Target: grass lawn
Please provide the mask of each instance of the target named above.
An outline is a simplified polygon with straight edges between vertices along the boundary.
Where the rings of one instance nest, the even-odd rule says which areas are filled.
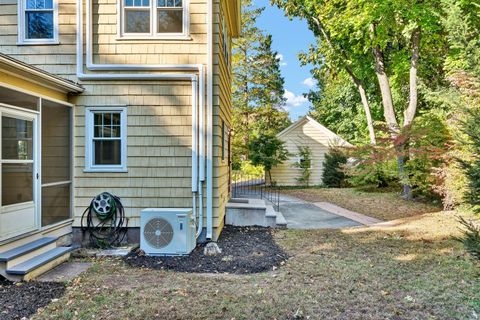
[[[382,220],[391,220],[418,215],[423,213],[436,212],[440,210],[439,206],[428,203],[417,201],[407,201],[402,199],[398,194],[377,189],[369,190],[360,190],[352,188],[328,188],[288,189],[281,189],[281,193],[297,197],[310,202],[329,202],[350,210],[354,211]]]
[[[35,315],[35,319],[305,319],[474,319],[480,314],[480,265],[469,258],[459,243],[451,239],[452,235],[458,234],[458,226],[453,212],[435,212],[399,220],[390,227],[358,228],[339,230],[281,230],[276,233],[276,239],[293,257],[279,269],[267,273],[251,275],[209,274],[192,274],[129,268],[120,259],[94,259],[94,266],[78,280],[68,284],[66,295]]]

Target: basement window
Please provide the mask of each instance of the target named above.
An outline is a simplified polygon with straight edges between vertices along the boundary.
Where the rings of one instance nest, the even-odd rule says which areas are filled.
[[[19,19],[18,24],[18,44],[58,44],[58,5],[57,0],[20,0],[18,8],[19,10],[18,15]]]
[[[187,37],[189,30],[188,0],[122,0],[121,20],[122,22],[121,33],[121,37],[126,39],[163,38],[170,38]]]
[[[127,130],[126,113],[126,107],[88,107],[86,110],[86,146],[85,171],[104,172],[125,172],[127,169],[127,158],[126,154],[127,150],[126,143],[127,139],[126,128]]]

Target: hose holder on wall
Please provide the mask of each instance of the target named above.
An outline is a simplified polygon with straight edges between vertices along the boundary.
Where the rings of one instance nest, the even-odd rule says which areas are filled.
[[[128,225],[128,221],[125,216],[124,208],[120,200],[120,198],[107,192],[103,192],[93,198],[89,206],[83,213],[81,221],[81,228],[84,233],[88,232],[91,245],[95,247],[104,248],[114,247],[120,245],[123,241],[126,235]]]

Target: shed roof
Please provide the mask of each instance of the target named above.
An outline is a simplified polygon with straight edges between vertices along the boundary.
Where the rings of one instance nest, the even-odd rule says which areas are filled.
[[[352,147],[353,145],[338,135],[309,116],[306,115],[298,120],[288,127],[276,135],[279,138],[281,138],[300,126],[308,122],[312,123],[317,129],[326,135],[332,140],[336,141],[339,145]]]

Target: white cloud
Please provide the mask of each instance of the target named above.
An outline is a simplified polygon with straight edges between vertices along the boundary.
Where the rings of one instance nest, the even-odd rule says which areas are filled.
[[[279,54],[276,55],[276,60],[277,58],[280,62],[280,66],[286,66],[287,64],[288,63],[284,61],[284,57],[283,55],[279,53]]]
[[[286,104],[285,109],[289,111],[291,109],[300,107],[308,103],[308,99],[306,98],[302,95],[296,95],[292,92],[287,90],[285,90],[284,97],[286,100]]]
[[[303,84],[309,88],[312,88],[317,85],[317,81],[311,77],[307,78],[303,81]]]

